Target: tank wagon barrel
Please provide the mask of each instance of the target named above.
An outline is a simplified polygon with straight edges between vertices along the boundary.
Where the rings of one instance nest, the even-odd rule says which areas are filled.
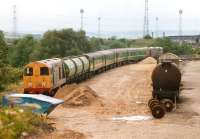
[[[74,80],[79,81],[85,78],[86,78],[87,75],[89,71],[89,61],[85,56],[81,56],[79,57],[73,57],[69,58],[71,57],[65,58],[63,59],[64,63],[64,66],[67,78],[67,83],[70,83],[76,81]]]
[[[152,75],[153,89],[156,90],[179,90],[181,79],[181,73],[177,66],[173,63],[169,62],[165,62],[158,64],[154,69]]]

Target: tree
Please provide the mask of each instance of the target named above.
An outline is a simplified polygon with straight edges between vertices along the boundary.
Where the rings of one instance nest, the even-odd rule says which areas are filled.
[[[97,38],[93,37],[89,39],[89,43],[92,50],[93,51],[97,51],[102,49],[102,47],[100,46],[104,45],[104,40],[99,38]]]
[[[151,39],[152,39],[152,38],[149,34],[145,36],[144,35],[144,39],[148,39],[146,40]]]
[[[32,37],[34,36],[28,35],[23,38],[22,38],[15,42],[15,43],[11,48],[9,52],[9,62],[12,66],[17,67],[21,67],[30,62],[33,51],[37,48],[39,44],[38,44],[37,40],[36,40]]]
[[[59,31],[53,30],[55,31],[49,31],[45,33],[42,40],[41,41],[43,55],[44,57],[42,58],[60,57],[65,57],[75,55],[79,55],[86,52],[90,52],[92,49],[86,36],[84,31],[74,31],[71,29],[64,29]]]
[[[3,32],[1,30],[0,32],[0,89],[1,91],[4,87],[3,88],[5,81],[6,83],[5,72],[7,70],[5,70],[7,62],[7,60],[8,48],[7,48]]]
[[[8,48],[5,41],[4,35],[2,31],[0,31],[0,68],[2,64],[6,64],[7,62]]]
[[[169,38],[160,38],[156,39],[154,44],[152,46],[164,47],[163,48],[165,53],[169,52],[179,55],[189,55],[193,54],[193,50],[192,46],[186,44],[180,45],[177,43],[172,42]]]

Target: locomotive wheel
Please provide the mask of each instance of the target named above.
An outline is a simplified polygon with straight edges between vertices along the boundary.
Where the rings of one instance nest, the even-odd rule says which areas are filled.
[[[168,99],[164,99],[160,101],[162,102],[160,103],[163,103],[165,108],[167,112],[171,112],[173,110],[174,106],[172,100]]]
[[[153,100],[152,100],[149,107],[152,109],[154,105],[158,105],[159,103],[159,101],[155,99]]]
[[[165,109],[160,105],[154,105],[151,110],[152,110],[152,114],[154,118],[159,119],[163,117],[164,117],[165,113]]]
[[[150,107],[150,103],[151,105],[152,101],[157,100],[153,98],[149,100],[148,103],[149,108]]]

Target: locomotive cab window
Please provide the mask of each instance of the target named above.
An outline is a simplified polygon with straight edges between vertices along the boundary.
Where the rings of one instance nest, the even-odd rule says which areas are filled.
[[[49,75],[49,71],[48,67],[40,67],[40,75]]]
[[[25,68],[24,72],[24,76],[32,76],[33,74],[33,68],[28,67],[26,68]]]

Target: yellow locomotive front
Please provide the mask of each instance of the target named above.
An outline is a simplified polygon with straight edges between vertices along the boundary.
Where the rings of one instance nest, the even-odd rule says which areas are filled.
[[[44,94],[49,93],[52,87],[52,79],[51,72],[50,68],[46,65],[40,62],[34,62],[27,65],[26,66],[24,70],[24,75],[23,79],[24,83],[24,93],[35,94]]]
[[[53,58],[55,59],[48,59],[31,63],[25,66],[24,73],[24,79],[23,77],[24,85],[24,93],[35,94],[43,94],[47,95],[52,96],[56,93],[57,89],[66,82],[66,78],[62,60],[58,58]]]

